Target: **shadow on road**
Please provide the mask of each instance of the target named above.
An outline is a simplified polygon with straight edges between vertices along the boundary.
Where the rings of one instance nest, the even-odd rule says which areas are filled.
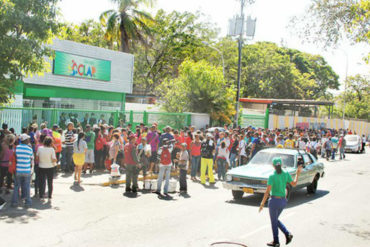
[[[310,203],[315,200],[325,196],[331,192],[324,190],[317,190],[316,194],[307,194],[307,193],[304,189],[293,192],[292,194],[289,201],[288,200],[287,208],[298,206],[305,203]],[[246,196],[239,200],[230,200],[226,201],[227,203],[234,204],[259,207],[262,200],[263,196],[262,194],[253,194],[255,195],[250,195]],[[266,208],[268,204],[269,203],[266,203]]]
[[[80,192],[84,191],[84,188],[79,184],[75,182],[71,187],[70,185],[70,189],[76,192]]]

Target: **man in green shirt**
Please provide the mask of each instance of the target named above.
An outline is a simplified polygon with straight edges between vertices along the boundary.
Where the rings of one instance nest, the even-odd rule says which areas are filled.
[[[88,123],[86,126],[85,139],[85,141],[87,144],[88,149],[85,156],[84,173],[86,173],[86,171],[88,168],[89,166],[90,170],[90,174],[92,173],[94,166],[95,161],[94,160],[95,139],[95,134],[91,129],[91,127]]]
[[[285,234],[286,240],[286,244],[289,244],[292,240],[293,236],[286,228],[283,224],[278,218],[287,204],[286,195],[286,189],[287,183],[294,187],[297,185],[299,176],[301,172],[302,168],[301,166],[298,167],[296,175],[295,180],[293,181],[290,174],[282,169],[282,159],[279,157],[275,157],[272,161],[275,172],[271,175],[269,177],[267,184],[267,189],[262,200],[259,211],[261,212],[268,197],[270,196],[269,203],[269,210],[273,235],[274,240],[266,245],[271,246],[280,247],[280,244],[278,234],[278,228]]]

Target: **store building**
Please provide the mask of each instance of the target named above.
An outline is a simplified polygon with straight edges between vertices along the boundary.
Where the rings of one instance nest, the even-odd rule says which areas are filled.
[[[46,59],[50,65],[47,72],[40,75],[35,75],[27,77],[23,81],[17,83],[15,99],[12,107],[36,108],[45,109],[51,108],[58,109],[65,109],[65,111],[60,110],[55,114],[49,110],[34,110],[26,113],[23,111],[19,125],[24,126],[28,125],[31,121],[39,123],[46,121],[50,122],[51,117],[59,119],[63,113],[67,118],[72,113],[81,120],[86,114],[85,112],[80,114],[72,110],[79,109],[90,111],[117,111],[124,112],[125,108],[126,94],[132,93],[133,81],[134,55],[110,50],[65,40],[60,40],[56,39],[49,47],[55,51],[55,56],[53,60]],[[107,120],[110,116],[104,116]]]

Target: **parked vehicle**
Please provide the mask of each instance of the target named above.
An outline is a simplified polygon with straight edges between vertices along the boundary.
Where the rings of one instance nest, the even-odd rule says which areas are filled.
[[[361,151],[362,147],[362,138],[360,136],[356,135],[347,135],[344,137],[346,141],[345,152],[355,152],[359,153]]]
[[[288,183],[286,188],[287,192],[287,199],[289,199],[291,192],[302,188],[306,187],[308,193],[315,193],[317,189],[319,179],[324,176],[324,167],[323,163],[316,160],[313,155],[302,150],[290,149],[270,148],[259,151],[250,161],[247,165],[241,166],[228,171],[226,175],[226,182],[223,183],[224,188],[231,190],[234,199],[241,199],[244,193],[253,194],[264,194],[267,188],[267,181],[270,175],[275,171],[272,165],[272,159],[276,157],[281,157],[283,164],[283,169],[291,174],[293,179],[295,177],[298,165],[303,165],[303,169],[300,177],[297,186],[293,188]]]
[[[207,132],[214,133],[216,128],[217,130],[218,128],[219,132],[225,132],[226,131],[225,128],[221,127],[212,127],[206,130],[209,131]]]

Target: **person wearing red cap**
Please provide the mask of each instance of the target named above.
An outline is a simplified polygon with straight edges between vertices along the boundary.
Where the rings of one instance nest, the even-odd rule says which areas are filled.
[[[126,167],[126,193],[130,192],[137,193],[138,185],[137,181],[138,179],[138,175],[140,170],[139,167],[139,163],[136,152],[136,145],[135,147],[136,138],[132,133],[129,137],[129,143],[126,144],[124,149],[125,155],[124,159]],[[131,184],[132,182],[132,186],[131,188]]]

